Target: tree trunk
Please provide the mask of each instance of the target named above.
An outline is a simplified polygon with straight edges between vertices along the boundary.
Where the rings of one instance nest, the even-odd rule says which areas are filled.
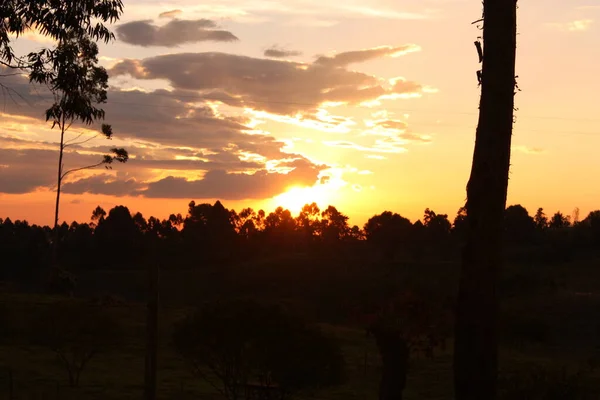
[[[497,276],[502,263],[502,247],[503,217],[506,204],[513,120],[515,85],[516,23],[516,0],[484,0],[482,93],[471,175],[467,187],[466,245],[464,249],[457,305],[454,358],[455,400],[494,400],[496,396],[498,361],[497,328],[497,313],[498,303],[496,289]]]
[[[54,220],[54,232],[51,252],[51,261],[53,270],[57,268],[58,264],[58,252],[59,230],[59,209],[61,189],[63,168],[64,139],[65,130],[64,119],[60,127],[61,129],[60,145],[59,150],[58,172],[57,177],[57,187],[55,207]]]

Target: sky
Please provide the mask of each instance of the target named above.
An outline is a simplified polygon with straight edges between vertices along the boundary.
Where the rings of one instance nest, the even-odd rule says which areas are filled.
[[[177,211],[185,215],[189,201],[212,202],[218,199],[227,207],[238,210],[247,207],[269,211],[280,205],[297,213],[303,204],[314,202],[323,208],[331,204],[350,217],[350,223],[361,225],[370,217],[388,209],[416,221],[427,207],[453,217],[464,203],[474,143],[479,95],[476,72],[480,67],[474,42],[482,33],[474,22],[481,17],[481,0],[284,0],[181,0],[175,1],[125,0],[123,17],[112,26],[117,40],[100,46],[100,62],[110,74],[105,122],[113,126],[114,140],[98,138],[68,148],[65,157],[66,169],[94,164],[110,146],[127,147],[131,158],[127,164],[72,173],[64,183],[60,221],[89,221],[93,208],[126,205],[131,211],[163,218]],[[517,63],[518,83],[508,203],[524,205],[533,214],[539,206],[549,214],[558,211],[569,214],[579,207],[581,217],[600,207],[600,185],[595,184],[600,173],[600,117],[597,112],[600,83],[596,73],[600,60],[600,0],[531,0],[519,2]],[[0,216],[48,225],[53,219],[59,132],[43,119],[52,99],[48,93],[29,85],[22,75],[0,78],[20,96],[3,96],[0,111]],[[53,44],[33,31],[14,41],[15,49],[23,54]],[[92,139],[100,124],[88,127],[73,125],[67,140]]]

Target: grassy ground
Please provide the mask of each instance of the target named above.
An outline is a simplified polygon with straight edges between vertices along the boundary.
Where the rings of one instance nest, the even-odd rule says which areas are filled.
[[[502,368],[503,372],[528,370],[534,365],[577,368],[588,365],[588,360],[598,359],[600,342],[600,272],[598,266],[589,263],[584,265],[566,265],[551,267],[516,266],[508,269],[504,278]],[[12,375],[14,399],[54,399],[58,400],[119,399],[141,398],[144,372],[145,304],[134,299],[109,309],[124,327],[124,340],[117,350],[95,357],[81,376],[81,388],[69,390],[67,376],[50,350],[29,345],[24,338],[6,341],[0,346],[0,398],[9,398],[9,376]],[[160,333],[158,389],[160,399],[221,398],[208,384],[195,378],[171,345],[172,325],[187,312],[184,304],[200,300],[198,287],[205,289],[203,300],[223,296],[223,290],[241,295],[253,293],[260,297],[278,297],[297,302],[304,298],[315,303],[345,299],[357,290],[354,279],[346,278],[335,279],[336,273],[322,273],[294,284],[297,280],[292,267],[287,270],[280,267],[276,274],[273,266],[263,265],[235,278],[194,271],[164,273],[163,278],[164,302],[160,312]],[[369,400],[377,398],[379,359],[373,342],[362,332],[332,319],[322,328],[341,342],[347,365],[347,381],[345,385],[314,394],[318,400]],[[452,399],[451,345],[446,351],[439,351],[433,359],[418,358],[413,361],[406,392],[406,400]],[[446,288],[450,295],[455,288],[451,280],[456,278],[456,270],[453,266],[436,267],[438,272],[412,266],[393,273],[388,269],[373,271],[373,275],[416,285],[429,285],[432,292]],[[0,304],[22,323],[37,310],[61,300],[50,296],[18,293],[12,290],[4,290],[0,295]],[[137,272],[122,273],[100,272],[93,276],[108,275],[98,281],[113,282],[112,290],[97,290],[125,293],[132,287],[137,287],[137,299],[144,298],[144,274]],[[337,288],[346,287],[346,291],[318,291],[335,284]],[[335,312],[335,306],[327,312],[313,315],[324,321],[327,315]],[[259,276],[261,284],[248,280],[247,276]],[[89,286],[92,279],[87,275],[81,284]],[[536,334],[540,329],[546,332],[541,341]],[[591,372],[589,380],[600,377],[597,372]],[[351,276],[348,268],[344,276]]]

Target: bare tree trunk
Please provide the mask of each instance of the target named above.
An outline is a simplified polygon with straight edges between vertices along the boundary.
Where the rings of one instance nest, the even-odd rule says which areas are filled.
[[[63,168],[64,139],[65,130],[64,117],[60,127],[61,128],[61,132],[59,154],[58,170],[57,179],[57,189],[55,206],[54,221],[54,234],[53,236],[51,260],[52,266],[53,269],[57,268],[58,260],[58,255],[59,227],[58,220],[59,222],[59,209],[61,189]]]
[[[497,313],[498,303],[496,289],[496,279],[501,265],[503,220],[507,193],[513,121],[515,85],[516,23],[516,0],[484,0],[484,12],[482,89],[479,117],[471,175],[467,187],[467,238],[464,250],[457,306],[454,358],[455,400],[494,400],[496,396],[498,361],[497,326]]]

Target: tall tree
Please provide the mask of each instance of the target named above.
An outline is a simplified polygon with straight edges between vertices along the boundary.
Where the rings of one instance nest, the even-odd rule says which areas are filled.
[[[110,125],[102,124],[101,133],[79,141],[83,133],[70,140],[66,140],[65,135],[74,122],[78,121],[90,126],[97,120],[104,119],[105,112],[96,105],[107,101],[108,75],[106,70],[98,65],[98,46],[89,36],[79,37],[73,34],[62,39],[55,50],[42,49],[39,53],[30,55],[30,59],[35,66],[30,75],[31,80],[48,84],[54,96],[54,103],[46,112],[46,121],[52,121],[52,128],[58,127],[60,134],[56,197],[54,220],[55,234],[53,244],[53,262],[57,260],[59,209],[62,181],[71,173],[104,165],[108,168],[114,162],[128,162],[128,152],[122,148],[112,148],[110,154],[105,154],[98,162],[88,165],[71,169],[65,171],[63,159],[65,151],[70,146],[84,144],[100,134],[108,139],[112,139],[113,131]],[[38,67],[46,58],[51,60],[51,66],[47,67],[42,64]]]
[[[464,249],[456,313],[454,365],[455,395],[456,400],[494,400],[496,396],[498,361],[497,328],[497,313],[498,305],[496,285],[497,277],[501,265],[503,224],[507,192],[514,111],[516,40],[516,0],[484,0],[483,29],[483,47],[476,41],[483,70],[478,74],[482,88],[477,131],[471,174],[467,187],[467,215],[466,244]]]
[[[0,3],[0,65],[6,69],[22,70],[28,73],[31,82],[47,85],[54,95],[55,101],[51,108],[46,111],[46,119],[53,122],[52,128],[58,126],[61,132],[59,152],[58,180],[54,227],[55,233],[53,244],[53,261],[56,262],[58,235],[58,213],[61,183],[67,174],[78,170],[90,168],[115,161],[126,162],[128,157],[127,152],[122,149],[113,149],[111,155],[105,155],[99,163],[64,172],[62,160],[64,149],[74,143],[80,136],[70,143],[65,143],[65,133],[74,121],[80,121],[88,125],[104,117],[104,112],[94,104],[106,102],[107,75],[105,70],[97,65],[98,50],[94,40],[108,42],[114,39],[114,35],[105,24],[117,21],[124,10],[122,0],[5,0]],[[24,55],[15,54],[12,41],[13,35],[17,37],[30,30],[35,30],[56,41],[57,45]],[[113,134],[109,125],[103,125],[101,133],[109,139]],[[0,80],[0,87],[5,88]]]

